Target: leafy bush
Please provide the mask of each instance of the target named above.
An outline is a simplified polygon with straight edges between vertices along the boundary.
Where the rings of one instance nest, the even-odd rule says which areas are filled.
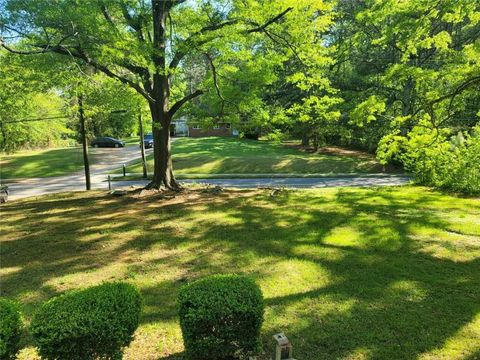
[[[0,359],[5,360],[15,359],[18,351],[22,325],[20,313],[17,304],[9,300],[1,298],[0,301]]]
[[[123,347],[129,344],[138,325],[141,308],[141,300],[139,292],[131,285],[123,283],[107,283],[102,285],[70,293],[54,298],[43,304],[34,317],[31,326],[31,332],[40,355],[46,359],[121,359]]]
[[[286,134],[280,130],[278,129],[274,129],[274,130],[267,134],[265,137],[266,140],[269,141],[276,143],[280,143],[286,138]]]
[[[252,354],[259,350],[260,344],[260,331],[263,320],[264,306],[262,293],[258,286],[251,280],[245,277],[234,275],[215,275],[197,281],[182,288],[179,294],[180,316],[180,323],[187,355],[190,359],[201,360],[231,359]]]
[[[415,146],[409,146],[409,152],[405,155],[416,161],[405,161],[409,169],[413,171],[416,177],[417,182],[450,191],[459,192],[467,194],[480,194],[480,127],[477,127],[472,134],[467,134],[459,133],[449,139],[445,137],[439,139],[433,143],[431,142],[422,148]]]
[[[379,160],[384,163],[392,159],[398,159],[404,164],[405,168],[413,173],[417,183],[435,187],[446,190],[468,194],[480,194],[480,125],[477,125],[470,134],[461,132],[451,137],[448,129],[435,130],[424,126],[415,127],[407,137],[396,135],[386,138],[380,143],[378,155]]]

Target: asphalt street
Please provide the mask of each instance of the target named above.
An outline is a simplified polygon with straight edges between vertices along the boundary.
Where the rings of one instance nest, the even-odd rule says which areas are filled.
[[[291,188],[312,188],[362,186],[364,187],[375,186],[389,186],[402,185],[406,184],[410,181],[410,177],[404,175],[371,174],[367,175],[355,176],[333,177],[303,178],[256,178],[248,179],[244,178],[240,179],[201,179],[181,180],[180,183],[185,184],[198,184],[236,188],[282,187]],[[133,186],[137,187],[146,185],[148,180],[136,180],[134,181],[116,181],[111,184],[116,189],[121,189]]]
[[[83,170],[75,173],[59,177],[33,178],[18,180],[5,180],[3,183],[9,186],[9,201],[17,199],[59,192],[72,191],[80,191],[85,190],[85,175]],[[133,145],[122,148],[105,148],[89,149],[89,153],[95,153],[97,161],[95,164],[90,166],[91,180],[91,188],[94,190],[108,189],[107,174],[113,170],[120,168],[122,165],[139,159],[141,156],[140,150],[138,146]],[[153,149],[149,149],[145,151],[148,155]]]
[[[239,188],[277,187],[296,188],[314,188],[360,186],[385,186],[402,185],[409,182],[410,178],[404,175],[382,174],[367,174],[356,176],[322,177],[300,178],[291,177],[283,178],[273,178],[267,177],[263,178],[219,179],[203,179],[181,180],[182,184],[208,184],[216,186]],[[18,199],[47,194],[70,191],[80,191],[85,190],[85,180],[84,171],[60,177],[34,178],[3,182],[9,186],[9,201]],[[114,149],[115,148],[89,149],[97,154],[96,159],[101,159],[91,166],[91,186],[93,190],[108,190],[108,184],[107,177],[109,172],[140,158],[140,152],[138,146],[128,146],[124,148]],[[143,186],[147,184],[148,180],[124,181],[120,180],[112,182],[113,189]],[[153,150],[149,149],[147,154]]]

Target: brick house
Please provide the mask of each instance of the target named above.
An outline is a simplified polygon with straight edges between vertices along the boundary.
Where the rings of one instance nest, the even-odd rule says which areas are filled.
[[[178,119],[180,120],[176,120],[171,123],[170,131],[170,135],[176,137],[188,137],[189,135],[189,127],[186,120],[184,119]]]
[[[189,124],[189,136],[192,137],[220,136],[235,136],[235,131],[232,127],[230,123],[218,123],[212,127],[207,128],[203,128],[198,124]]]
[[[180,119],[172,122],[171,135],[174,136],[201,137],[216,136],[225,136],[225,137],[238,135],[238,131],[232,128],[231,123],[224,122],[218,123],[212,127],[202,128],[200,124],[191,123],[187,123],[186,119]]]

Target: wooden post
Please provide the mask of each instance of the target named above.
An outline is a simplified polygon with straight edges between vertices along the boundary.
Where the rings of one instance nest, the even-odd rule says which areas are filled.
[[[86,190],[91,190],[90,172],[88,154],[88,147],[86,133],[85,125],[85,121],[83,105],[83,96],[81,93],[78,97],[79,114],[80,122],[80,128],[82,140],[84,165],[86,185]]]
[[[139,113],[138,117],[139,123],[139,129],[141,153],[143,170],[143,178],[147,178],[148,174],[147,173],[147,167],[145,154],[144,137],[143,124],[142,117],[141,108],[139,108]]]

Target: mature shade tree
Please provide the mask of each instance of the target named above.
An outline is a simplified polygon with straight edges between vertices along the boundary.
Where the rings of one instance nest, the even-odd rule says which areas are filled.
[[[63,87],[63,96],[73,104],[70,109],[71,118],[75,118],[78,113],[76,101],[77,96],[81,93],[83,100],[84,115],[87,120],[87,135],[89,139],[94,137],[107,136],[118,138],[128,137],[138,132],[138,117],[140,111],[147,112],[143,108],[144,103],[139,95],[132,89],[126,85],[120,84],[115,80],[108,77],[101,73],[94,73],[82,78],[79,75],[75,86]],[[77,129],[79,128],[79,122],[75,121],[72,125]],[[78,135],[77,138],[81,139],[81,134],[77,131]],[[81,92],[79,86],[80,81],[82,83]]]
[[[153,123],[154,147],[154,177],[148,188],[179,189],[172,167],[169,130],[173,116],[188,102],[207,92],[206,88],[188,89],[182,82],[182,64],[186,57],[198,56],[203,58],[215,49],[234,51],[248,45],[251,52],[257,51],[267,39],[280,41],[288,34],[292,42],[301,35],[300,29],[310,24],[296,22],[299,14],[304,14],[300,19],[319,20],[325,1],[315,0],[272,0],[264,1],[256,0],[238,1],[216,0],[207,1],[193,0],[101,0],[78,1],[74,0],[39,0],[35,1],[15,0],[3,0],[0,5],[2,35],[1,44],[4,49],[17,54],[42,54],[51,52],[80,60],[110,77],[130,86],[148,101]]]
[[[345,101],[342,105],[343,118],[339,129],[346,129],[349,135],[344,143],[366,147],[377,152],[377,158],[383,163],[393,162],[400,163],[415,174],[418,181],[424,184],[471,192],[480,191],[480,165],[478,152],[480,113],[480,2],[469,0],[445,0],[439,1],[407,0],[403,1],[391,0],[339,0],[336,9],[338,17],[333,28],[330,40],[337,50],[335,63],[330,74],[334,86],[339,89]]]
[[[13,56],[4,53],[0,55],[0,150],[8,152],[13,152],[22,148],[31,148],[64,145],[69,141],[65,138],[73,133],[67,126],[67,120],[64,114],[65,103],[54,86],[51,74],[40,73],[35,70],[36,64],[31,63],[30,59]]]
[[[205,95],[193,103],[194,114],[199,114],[206,126],[210,126],[220,119],[234,124],[236,129],[247,135],[269,134],[269,138],[278,140],[284,137],[287,129],[296,134],[301,134],[315,145],[320,143],[335,125],[340,114],[336,106],[341,100],[332,87],[328,78],[328,70],[333,61],[332,55],[334,51],[326,45],[325,39],[334,23],[333,2],[323,2],[317,1],[310,11],[295,12],[296,26],[288,26],[289,32],[278,33],[270,27],[262,40],[249,45],[255,47],[255,51],[249,51],[248,44],[234,50],[223,49],[212,51],[206,55],[206,67],[216,68],[206,80],[215,91]],[[242,57],[237,55],[241,51]]]
[[[457,130],[468,130],[473,127],[480,102],[478,91],[480,83],[480,2],[468,0],[448,0],[432,2],[420,0],[398,1],[391,0],[379,1],[368,0],[364,1],[340,0],[337,7],[339,17],[332,32],[332,41],[337,48],[336,62],[332,69],[333,84],[341,90],[342,96],[346,99],[344,111],[348,116],[352,128],[358,126],[364,129],[375,129],[376,133],[371,135],[375,144],[382,138],[398,139],[405,138],[416,125],[427,126],[433,133],[443,127]],[[395,146],[387,146],[391,151]]]
[[[241,59],[228,59],[222,54],[222,62],[216,65],[219,80],[211,83],[221,83],[222,99],[212,94],[203,97],[198,103],[199,112],[205,118],[210,118],[215,112],[211,109],[219,110],[231,122],[235,123],[235,127],[247,133],[252,130],[260,129],[262,134],[268,134],[271,139],[278,140],[287,136],[301,137],[305,146],[312,142],[315,147],[325,142],[330,133],[335,132],[340,114],[338,104],[342,102],[341,96],[331,83],[328,76],[335,51],[330,38],[331,29],[335,26],[335,1],[316,1],[314,5],[310,2],[311,7],[310,11],[295,12],[296,26],[289,26],[289,33],[279,33],[268,29],[263,46],[265,53],[244,53]],[[307,3],[299,1],[296,6]],[[272,60],[273,53],[276,59]]]

